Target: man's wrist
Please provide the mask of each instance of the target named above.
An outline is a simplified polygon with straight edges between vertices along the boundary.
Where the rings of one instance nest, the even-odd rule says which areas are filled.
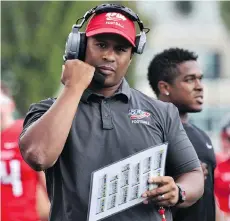
[[[178,200],[176,204],[174,205],[178,205],[184,203],[186,199],[186,193],[184,189],[179,185],[181,184],[176,183],[178,190]]]

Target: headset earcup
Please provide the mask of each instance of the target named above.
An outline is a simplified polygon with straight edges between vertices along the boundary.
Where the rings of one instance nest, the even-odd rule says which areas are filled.
[[[142,54],[144,50],[146,42],[146,36],[145,32],[141,32],[141,34],[137,35],[135,41],[136,48],[135,51],[137,54]]]
[[[66,60],[73,59],[77,59],[79,55],[80,38],[80,35],[78,31],[78,28],[74,27],[76,26],[73,26],[72,31],[69,35],[66,42],[65,52],[65,56]]]
[[[85,32],[79,32],[80,37],[80,41],[78,42],[80,42],[79,47],[79,54],[78,59],[79,59],[83,61],[85,60],[85,54],[87,42]]]
[[[135,42],[135,46],[136,46],[134,50],[134,51],[136,54],[138,49],[140,38],[140,34],[138,34],[137,36],[136,34]]]
[[[64,63],[68,58],[67,52],[68,54],[69,40],[70,34],[69,34],[66,41],[65,45],[65,49],[63,57]]]

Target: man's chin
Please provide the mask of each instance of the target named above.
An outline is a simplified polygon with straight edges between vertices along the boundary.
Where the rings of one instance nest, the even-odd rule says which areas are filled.
[[[109,88],[113,87],[118,86],[122,83],[122,79],[118,81],[119,80],[109,79],[111,78],[107,78],[105,79],[104,88]]]
[[[194,113],[201,112],[203,110],[202,106],[198,107],[191,107],[187,109],[190,109],[186,112]]]
[[[181,114],[182,113],[197,113],[202,111],[202,106],[198,105],[200,106],[182,106],[178,107],[178,108]]]

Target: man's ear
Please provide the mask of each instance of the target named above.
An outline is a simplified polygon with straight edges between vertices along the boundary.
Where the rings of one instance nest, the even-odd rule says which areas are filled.
[[[159,81],[158,84],[158,89],[160,93],[160,94],[168,96],[170,93],[170,87],[169,83],[168,83],[164,81]]]

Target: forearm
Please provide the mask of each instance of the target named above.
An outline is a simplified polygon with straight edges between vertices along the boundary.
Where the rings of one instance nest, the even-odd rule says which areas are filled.
[[[44,115],[30,126],[20,140],[20,147],[22,154],[24,158],[30,166],[36,170],[43,170],[48,168],[54,164],[58,158],[62,151],[65,143],[72,124],[73,119],[77,110],[78,105],[81,97],[84,90],[80,87],[68,88],[64,87],[56,101]]]
[[[204,180],[203,173],[201,168],[197,168],[192,171],[188,173],[183,174],[183,175],[176,178],[175,177],[175,182],[177,183],[185,190],[186,194],[186,199],[184,203],[178,205],[177,207],[184,208],[184,207],[188,207],[192,205],[198,200],[202,197],[204,190]]]
[[[36,205],[37,211],[40,219],[43,220],[48,220],[50,209],[50,203],[46,193],[42,186],[38,185],[37,187],[37,191],[36,196],[37,196],[36,201],[37,199]]]

